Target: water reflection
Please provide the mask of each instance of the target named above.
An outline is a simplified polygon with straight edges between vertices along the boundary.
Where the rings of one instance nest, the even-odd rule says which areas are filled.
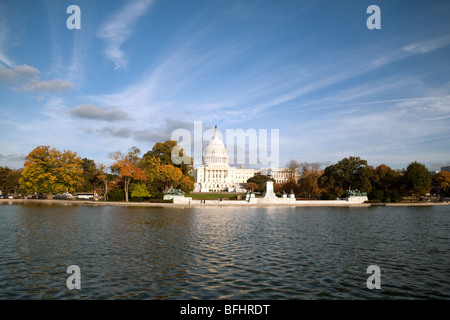
[[[250,208],[214,207],[173,208],[13,205],[0,207],[0,236],[2,240],[0,268],[0,299],[69,299],[73,298],[92,299],[287,299],[450,298],[449,281],[446,277],[450,255],[448,251],[450,222],[446,207],[412,208],[274,208]],[[366,267],[373,263],[382,267],[382,291],[372,291],[366,288]],[[65,284],[67,278],[66,267],[73,264],[78,265],[82,273],[82,290],[70,291]]]

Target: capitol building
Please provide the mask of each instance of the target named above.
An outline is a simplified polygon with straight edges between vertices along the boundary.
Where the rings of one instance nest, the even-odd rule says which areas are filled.
[[[194,192],[245,192],[245,185],[248,179],[256,175],[270,175],[274,179],[276,183],[283,183],[288,181],[291,171],[287,168],[268,168],[261,170],[246,168],[242,166],[238,168],[229,166],[228,154],[224,144],[218,136],[217,126],[216,125],[213,137],[204,149],[202,165],[194,170],[195,185]]]

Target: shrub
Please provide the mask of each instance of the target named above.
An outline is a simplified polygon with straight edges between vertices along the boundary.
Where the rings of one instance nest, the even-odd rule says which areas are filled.
[[[108,193],[108,201],[123,201],[124,199],[124,190],[122,189],[111,189]]]
[[[321,196],[321,200],[335,200],[340,197],[336,195],[331,193],[323,193]]]

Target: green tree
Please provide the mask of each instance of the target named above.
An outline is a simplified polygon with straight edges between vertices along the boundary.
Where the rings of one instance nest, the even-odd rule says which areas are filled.
[[[402,176],[394,170],[384,164],[382,164],[374,169],[374,173],[372,179],[372,186],[373,188],[370,194],[370,198],[374,200],[379,200],[383,202],[399,202],[402,198],[401,194],[403,191],[402,180]]]
[[[151,195],[148,190],[145,184],[141,182],[142,183],[137,183],[131,184],[130,188],[131,194],[130,194],[132,198],[146,198],[151,197]]]
[[[271,181],[275,182],[276,181],[272,178],[265,175],[255,175],[247,180],[247,183],[254,183],[258,186],[257,191],[262,192],[266,191],[265,190],[265,183],[270,180]]]
[[[416,201],[420,195],[424,195],[425,193],[429,192],[432,186],[432,177],[429,171],[425,165],[417,162],[414,162],[409,164],[404,175],[404,180],[406,189],[410,194],[414,196]]]
[[[29,153],[25,159],[24,169],[20,181],[21,186],[25,192],[34,193],[48,193],[51,199],[53,193],[70,192],[74,192],[81,186],[83,181],[82,174],[82,160],[75,152],[69,151],[62,152],[48,146],[38,146]]]
[[[341,195],[347,190],[358,190],[369,193],[372,188],[370,180],[373,174],[373,168],[367,165],[367,161],[362,159],[359,157],[350,157],[343,159],[336,164],[326,167],[318,182],[320,187],[326,188],[328,192]]]
[[[110,190],[109,189],[107,196],[107,200],[110,201],[123,201],[124,199],[124,191],[123,189],[115,188]]]
[[[84,182],[81,188],[83,192],[91,192],[95,193],[95,190],[98,184],[101,182],[99,178],[99,174],[100,174],[96,164],[94,160],[83,158],[82,160],[83,178]]]

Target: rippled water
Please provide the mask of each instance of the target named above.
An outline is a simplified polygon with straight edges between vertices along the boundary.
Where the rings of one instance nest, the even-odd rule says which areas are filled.
[[[18,205],[0,205],[0,299],[240,299],[450,299],[449,265],[450,261],[450,214],[448,206],[422,207],[330,208],[252,208],[224,207],[168,208]],[[70,275],[65,272],[69,265],[78,265],[81,270],[81,290],[69,290],[65,283]],[[369,290],[366,285],[368,265],[378,265],[381,269],[381,289]]]

